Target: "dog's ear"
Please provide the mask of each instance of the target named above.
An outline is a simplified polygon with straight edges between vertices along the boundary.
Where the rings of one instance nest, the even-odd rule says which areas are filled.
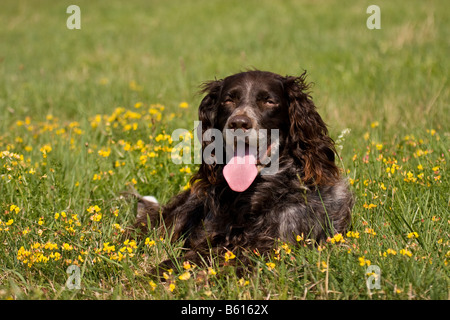
[[[203,156],[203,150],[212,142],[208,139],[203,139],[205,132],[209,129],[215,128],[215,124],[217,120],[218,102],[223,84],[223,80],[214,80],[202,84],[200,93],[206,94],[200,104],[198,112],[199,120],[201,124],[197,128],[197,137],[202,141],[202,158]],[[203,160],[198,171],[191,179],[192,188],[193,192],[200,193],[202,189],[206,187],[209,184],[215,184],[217,181],[217,172],[218,167],[214,164],[206,164]]]
[[[288,76],[283,80],[289,103],[288,107],[289,119],[289,129],[288,146],[293,157],[299,160],[303,167],[303,174],[301,178],[305,184],[314,185],[332,184],[339,176],[339,170],[335,163],[335,153],[334,142],[328,135],[328,130],[324,122],[318,113],[310,95],[308,91],[311,85],[306,82],[306,70],[301,76],[297,77]]]
[[[201,93],[206,94],[202,100],[199,107],[199,121],[202,121],[203,132],[210,128],[213,128],[217,115],[217,107],[216,105],[222,88],[223,80],[216,80],[203,83],[201,87]]]

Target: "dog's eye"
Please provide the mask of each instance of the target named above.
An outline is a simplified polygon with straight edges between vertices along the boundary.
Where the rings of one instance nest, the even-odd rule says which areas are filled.
[[[274,105],[276,104],[275,100],[274,100],[270,98],[266,98],[265,101],[266,104],[270,105]]]
[[[234,101],[230,96],[227,96],[223,101],[224,104],[231,103],[235,102]]]

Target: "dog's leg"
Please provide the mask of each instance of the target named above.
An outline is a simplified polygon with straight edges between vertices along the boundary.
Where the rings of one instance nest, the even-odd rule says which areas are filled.
[[[136,233],[144,234],[148,232],[149,224],[150,222],[150,227],[153,227],[157,225],[160,219],[160,207],[158,202],[155,197],[151,196],[142,196],[134,189],[129,189],[131,190],[121,193],[124,195],[133,197],[138,200],[137,207],[136,219],[133,225],[127,227],[126,236],[127,238],[133,233],[138,232]]]

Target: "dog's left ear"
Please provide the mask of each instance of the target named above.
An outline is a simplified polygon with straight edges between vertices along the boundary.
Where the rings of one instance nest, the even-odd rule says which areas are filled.
[[[198,114],[201,125],[197,127],[197,137],[204,137],[205,132],[209,129],[215,128],[215,124],[217,119],[218,98],[219,99],[223,83],[223,80],[214,80],[202,84],[200,93],[206,94],[202,100],[199,107]],[[215,184],[217,181],[217,167],[213,164],[208,164],[203,161],[197,173],[191,178],[192,190],[195,192],[200,192],[202,186],[206,186],[208,181],[209,184]],[[202,139],[202,155],[204,149],[212,142],[208,139]]]
[[[202,123],[203,133],[208,129],[213,128],[216,119],[217,113],[217,102],[220,95],[221,90],[223,82],[222,80],[215,80],[213,81],[205,82],[201,87],[201,93],[206,94],[202,100],[199,107],[199,119]]]
[[[303,167],[303,174],[301,178],[306,185],[321,185],[332,184],[339,176],[339,170],[335,163],[335,153],[334,142],[328,135],[328,130],[326,125],[318,113],[311,97],[308,92],[310,88],[310,84],[306,83],[306,70],[301,76],[297,77],[288,76],[283,79],[284,86],[288,97],[289,103],[288,110],[289,114],[290,126],[288,142],[292,156],[300,161]]]

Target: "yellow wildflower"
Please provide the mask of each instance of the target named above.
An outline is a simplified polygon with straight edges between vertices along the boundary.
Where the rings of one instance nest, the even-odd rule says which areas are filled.
[[[419,236],[417,232],[410,232],[409,234],[408,232],[407,238],[409,239],[414,238],[418,238]]]
[[[349,238],[359,238],[359,232],[355,231],[356,232],[352,231],[348,231],[346,235]]]
[[[19,207],[15,205],[11,205],[9,209],[10,212],[15,212],[17,214],[20,210],[20,208]]]
[[[245,286],[249,285],[249,281],[244,279],[245,278],[241,278],[238,280],[238,284],[241,286]]]
[[[149,247],[151,247],[155,245],[157,243],[153,240],[151,240],[147,237],[145,240],[145,245]]]
[[[149,284],[152,291],[154,291],[156,289],[157,285],[156,286],[155,282],[151,281],[149,281]]]
[[[186,102],[181,102],[179,105],[179,107],[185,109],[189,107],[189,104]]]
[[[69,243],[63,243],[62,249],[66,251],[70,251],[73,250],[73,246],[68,244]]]
[[[332,244],[339,243],[345,243],[345,240],[341,233],[339,233],[335,234],[331,239],[330,236],[327,240],[327,242],[331,242]]]
[[[225,261],[228,262],[226,261],[231,260],[235,258],[236,257],[231,251],[227,251],[225,254]]]
[[[275,267],[276,266],[275,263],[271,262],[265,264],[267,265],[269,271],[273,270]]]
[[[185,272],[179,276],[179,279],[185,281],[189,279],[190,279],[191,275],[189,271],[187,271]]]
[[[317,263],[317,267],[320,268],[321,273],[322,272],[326,272],[328,270],[328,266],[326,262],[322,260],[320,263]]]
[[[364,266],[365,265],[369,266],[371,265],[371,261],[367,259],[366,260],[364,256],[363,256],[358,258],[360,266]]]
[[[103,250],[104,252],[109,253],[115,251],[115,246],[113,245],[109,245],[109,242],[107,242],[103,244]]]
[[[371,235],[375,236],[377,233],[373,230],[375,229],[369,228],[365,228],[365,231],[364,232]]]
[[[386,252],[383,253],[383,256],[386,257],[388,255],[396,255],[397,253],[395,250],[388,248]]]
[[[412,255],[411,251],[410,251],[407,249],[402,249],[401,251],[400,249],[400,254],[405,255],[409,257],[413,256]]]
[[[108,158],[111,152],[111,148],[109,146],[108,148],[104,149],[106,148],[103,148],[100,150],[98,152],[99,155],[106,158],[107,156]]]
[[[208,274],[211,275],[216,275],[217,273],[214,269],[209,267],[208,270]]]

